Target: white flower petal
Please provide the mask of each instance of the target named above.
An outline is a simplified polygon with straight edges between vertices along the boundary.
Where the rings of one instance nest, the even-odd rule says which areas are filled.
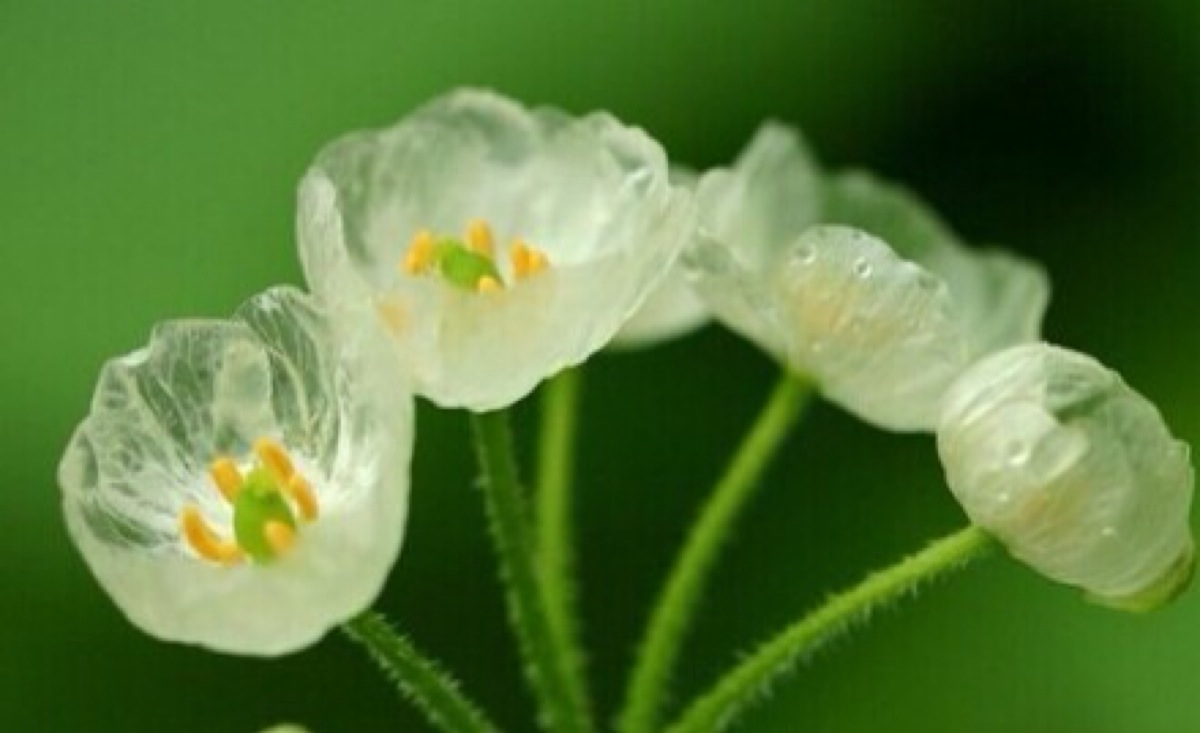
[[[1194,479],[1187,446],[1172,437],[1155,407],[1123,382],[1119,375],[1087,356],[1044,344],[1031,344],[1004,350],[978,363],[961,376],[948,394],[937,435],[938,447],[951,489],[973,521],[996,535],[1013,555],[1052,579],[1083,588],[1102,603],[1143,611],[1167,601],[1187,583],[1194,548],[1188,522]]]
[[[714,170],[702,176],[697,185],[697,207],[700,212],[700,230],[680,259],[697,293],[718,319],[776,357],[781,357],[785,347],[768,314],[773,305],[764,285],[763,273],[772,272],[786,247],[816,221],[819,202],[819,172],[803,140],[794,131],[774,123],[764,123],[730,170]]]
[[[611,345],[615,348],[641,348],[685,335],[706,323],[710,318],[708,308],[695,294],[685,273],[680,268],[673,268],[664,281],[621,328]]]
[[[105,365],[89,414],[76,431],[58,470],[69,531],[98,580],[132,622],[156,637],[237,653],[269,655],[292,651],[317,641],[329,628],[361,611],[377,594],[400,548],[407,505],[408,471],[413,435],[411,400],[379,364],[383,356],[371,341],[349,338],[335,345],[309,299],[295,290],[279,287],[252,299],[229,321],[180,321],[157,326],[147,347]],[[185,506],[195,505],[214,530],[228,535],[233,512],[206,475],[211,461],[220,456],[243,457],[257,438],[268,435],[286,446],[320,502],[320,517],[300,526],[295,547],[274,562],[224,567],[198,557],[181,537],[179,516]]]
[[[661,284],[632,316],[625,323],[617,334],[610,346],[617,349],[645,348],[663,341],[680,337],[698,328],[708,322],[711,316],[707,307],[694,291],[689,278],[681,262],[677,261]],[[694,193],[699,177],[694,171],[674,164],[669,171],[669,179],[672,184],[684,188],[690,193]]]
[[[778,267],[771,290],[775,303],[776,331],[785,336],[787,363],[814,377],[827,397],[871,422],[896,430],[920,429],[935,424],[942,394],[967,363],[967,342],[954,315],[954,304],[944,283],[916,265],[898,258],[885,243],[860,231],[844,227],[816,227],[799,237]]]
[[[309,282],[343,322],[374,318],[396,347],[394,353],[420,393],[442,406],[482,411],[504,407],[529,393],[544,378],[582,361],[606,344],[663,279],[692,229],[693,213],[687,192],[668,183],[665,154],[647,135],[602,113],[574,119],[554,110],[529,110],[491,93],[463,90],[433,101],[390,129],[344,137],[321,153],[301,185],[299,231],[301,258]],[[497,265],[507,286],[493,293],[477,293],[448,284],[436,276],[410,276],[398,267],[415,232],[427,229],[439,235],[456,235],[476,217],[491,224],[499,250],[517,236],[547,254],[549,269],[517,281],[512,268],[498,256]]]
[[[699,183],[698,204],[702,212],[702,226],[710,236],[721,241],[746,243],[736,251],[748,267],[768,266],[801,232],[818,222],[821,190],[820,171],[807,145],[797,131],[777,123],[768,122],[763,124],[734,163],[734,175],[703,177]]]

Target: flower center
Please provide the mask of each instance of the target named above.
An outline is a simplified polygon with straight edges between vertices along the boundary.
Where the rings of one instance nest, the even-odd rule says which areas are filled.
[[[185,506],[179,516],[181,534],[187,545],[201,558],[222,565],[236,565],[248,557],[256,563],[268,563],[288,552],[295,543],[298,529],[297,512],[301,521],[310,522],[318,519],[319,505],[310,483],[296,471],[293,462],[281,445],[265,436],[255,442],[254,452],[258,461],[244,477],[230,457],[218,457],[210,466],[209,474],[222,496],[233,508],[233,539],[223,538],[207,524],[196,505]]]
[[[482,293],[494,292],[504,288],[506,284],[496,264],[494,236],[489,225],[481,219],[472,219],[467,224],[462,239],[451,236],[439,236],[427,229],[422,229],[415,234],[400,264],[401,271],[408,275],[436,274],[448,284],[465,290]],[[549,265],[546,255],[519,238],[514,238],[507,249],[512,275],[512,284],[546,269]]]

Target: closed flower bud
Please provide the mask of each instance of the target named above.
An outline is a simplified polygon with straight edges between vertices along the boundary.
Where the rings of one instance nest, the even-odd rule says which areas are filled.
[[[977,363],[960,377],[946,396],[936,440],[951,490],[974,522],[993,533],[1013,555],[1053,580],[1080,587],[1096,602],[1128,610],[1149,611],[1172,599],[1187,586],[1193,564],[1193,543],[1188,520],[1194,481],[1188,446],[1172,437],[1156,407],[1125,384],[1119,375],[1087,356],[1045,344],[1029,344],[1002,351]]]

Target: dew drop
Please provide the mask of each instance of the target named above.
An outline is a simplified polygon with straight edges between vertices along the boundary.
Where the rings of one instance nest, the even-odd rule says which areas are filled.
[[[803,265],[809,265],[815,262],[817,254],[816,247],[810,243],[803,243],[796,247],[793,256],[795,261]]]
[[[940,281],[933,275],[927,272],[921,272],[917,277],[917,284],[920,289],[926,292],[932,292],[936,290]]]
[[[1018,439],[1010,442],[1005,448],[1005,455],[1006,461],[1009,466],[1018,467],[1025,465],[1028,461],[1030,457],[1030,449],[1026,442]]]
[[[872,267],[869,261],[865,258],[858,258],[854,263],[853,268],[855,275],[861,279],[868,279],[872,273]]]

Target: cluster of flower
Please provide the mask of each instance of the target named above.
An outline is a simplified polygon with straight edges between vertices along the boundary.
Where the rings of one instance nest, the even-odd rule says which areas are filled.
[[[373,601],[400,549],[406,515],[415,394],[444,406],[487,412],[515,403],[548,377],[609,346],[645,345],[678,335],[714,317],[814,383],[827,398],[875,425],[891,430],[934,431],[949,485],[971,518],[1032,567],[1114,606],[1143,609],[1161,603],[1184,587],[1193,561],[1188,518],[1193,478],[1187,447],[1172,438],[1155,408],[1089,357],[1037,342],[1050,287],[1039,267],[1006,253],[971,251],[910,194],[862,173],[821,171],[794,130],[766,124],[732,166],[701,175],[670,167],[663,149],[644,133],[600,112],[576,119],[552,109],[527,109],[489,92],[459,91],[429,103],[390,129],[348,135],[322,151],[299,187],[298,248],[312,295],[281,286],[254,297],[229,320],[170,321],[154,329],[148,346],[104,366],[89,414],[75,432],[59,470],[69,531],[98,580],[133,622],[155,636],[237,653],[274,654],[302,648]]]

